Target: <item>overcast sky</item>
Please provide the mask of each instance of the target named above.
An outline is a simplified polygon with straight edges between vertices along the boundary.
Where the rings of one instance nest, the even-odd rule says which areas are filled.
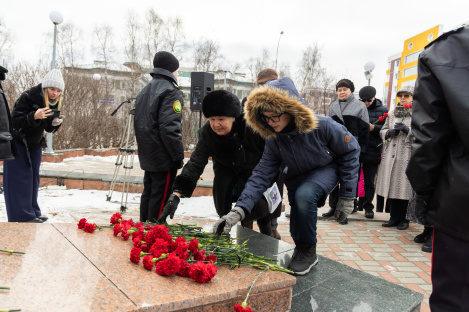
[[[92,38],[92,29],[95,24],[109,24],[113,27],[116,39],[123,39],[127,12],[132,9],[143,18],[145,12],[151,7],[163,18],[178,16],[182,18],[187,42],[203,37],[215,40],[220,44],[222,54],[231,60],[241,62],[251,57],[260,57],[264,48],[268,50],[274,61],[280,32],[284,31],[280,41],[277,63],[290,63],[291,75],[296,75],[303,50],[316,41],[322,48],[323,64],[329,72],[339,78],[345,77],[354,81],[357,90],[367,84],[362,67],[368,60],[376,63],[372,83],[378,90],[378,97],[382,96],[388,57],[403,50],[404,40],[439,24],[447,31],[457,25],[469,20],[469,0],[440,0],[348,1],[338,0],[332,1],[296,0],[284,1],[274,0],[266,1],[248,0],[224,1],[182,0],[178,1],[142,0],[127,1],[87,0],[76,1],[62,0],[0,0],[0,18],[11,32],[15,44],[13,52],[16,59],[37,60],[42,46],[51,46],[52,39],[44,35],[52,31],[53,25],[49,19],[49,13],[54,10],[61,11],[65,21],[71,21],[83,29],[85,41],[90,42]],[[90,53],[83,62],[89,63],[94,59]]]

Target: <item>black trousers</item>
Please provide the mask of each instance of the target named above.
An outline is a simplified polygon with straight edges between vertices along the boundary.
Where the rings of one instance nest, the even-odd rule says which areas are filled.
[[[410,222],[406,218],[408,202],[410,202],[408,200],[394,199],[389,199],[390,209],[390,220],[392,221],[396,221],[400,223],[403,222]]]
[[[363,207],[364,210],[373,210],[374,208],[373,201],[375,193],[375,178],[378,167],[378,164],[366,163],[362,164],[364,179],[365,201]]]
[[[432,312],[440,312],[454,311],[456,312],[469,311],[469,242],[460,239],[447,234],[435,228],[433,239],[432,272],[432,280],[433,290],[429,300],[430,306]]]
[[[167,201],[168,197],[172,192],[172,186],[176,177],[177,169],[172,171],[164,172],[155,172],[145,171],[144,178],[144,189],[141,197],[140,210],[140,221],[145,222],[145,221],[156,222],[163,209],[163,208]]]

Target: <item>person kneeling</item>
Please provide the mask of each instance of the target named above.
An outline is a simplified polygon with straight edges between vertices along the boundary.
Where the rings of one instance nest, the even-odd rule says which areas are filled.
[[[251,213],[253,207],[275,178],[280,166],[285,165],[283,173],[291,207],[290,224],[290,232],[295,244],[292,260],[287,268],[299,275],[307,274],[318,261],[316,254],[317,234],[317,208],[325,204],[326,197],[340,181],[339,199],[335,214],[337,221],[343,221],[352,212],[358,179],[360,148],[357,141],[344,126],[337,123],[330,118],[316,115],[307,107],[290,78],[286,77],[267,83],[267,87],[259,87],[250,94],[245,105],[246,122],[266,140],[265,151],[259,163],[255,168],[233,210],[216,222],[213,229],[215,234],[222,226],[224,234],[229,234],[235,224]]]

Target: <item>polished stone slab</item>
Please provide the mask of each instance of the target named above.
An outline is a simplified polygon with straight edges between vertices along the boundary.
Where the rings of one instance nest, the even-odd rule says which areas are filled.
[[[332,311],[369,312],[396,312],[419,311],[423,298],[423,294],[355,269],[336,261],[318,255],[319,263],[305,276],[297,276],[297,283],[293,287],[293,294],[291,311],[306,312]],[[244,229],[245,233],[243,237],[250,240],[252,248],[256,250],[256,254],[260,254],[277,259],[279,264],[286,266],[290,263],[294,245],[279,241],[271,237],[260,235],[249,234],[250,230]]]
[[[11,291],[0,291],[0,308],[18,308],[24,311],[187,311],[225,311],[233,309],[233,305],[242,303],[250,285],[260,271],[250,268],[237,268],[232,270],[225,266],[220,267],[216,276],[208,284],[198,284],[190,279],[177,276],[163,277],[144,269],[142,265],[137,265],[128,260],[132,243],[113,236],[111,229],[106,229],[90,234],[78,229],[75,224],[46,224],[0,223],[0,231],[6,235],[0,244],[1,249],[13,249],[19,251],[26,251],[25,255],[0,254],[0,286],[11,286]],[[288,311],[291,305],[292,287],[296,281],[295,277],[279,272],[268,271],[264,273],[258,278],[249,298],[249,306],[258,311]]]
[[[2,235],[0,239],[0,249],[12,250],[25,252],[25,255],[0,253],[0,286],[8,286],[12,289],[8,291],[0,291],[0,309],[19,309],[25,311],[127,311],[135,307],[134,303],[123,293],[87,259],[62,235],[50,224],[9,223],[0,223],[0,231]]]

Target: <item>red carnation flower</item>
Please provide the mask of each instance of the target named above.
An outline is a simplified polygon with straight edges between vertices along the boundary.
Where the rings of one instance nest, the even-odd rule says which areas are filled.
[[[408,104],[403,104],[403,107],[406,108],[408,107]]]
[[[165,259],[158,262],[156,268],[156,273],[160,275],[167,276],[178,273],[181,267],[181,261],[177,256],[173,254],[169,254],[169,256]]]
[[[130,260],[133,262],[138,264],[140,260],[140,255],[142,251],[140,248],[134,247],[133,247],[130,254]]]
[[[383,116],[385,117],[389,117],[388,113],[384,113]]]
[[[121,221],[121,225],[122,225],[124,229],[128,230],[133,227],[134,223],[132,220],[133,219],[128,219],[130,220],[123,220]]]
[[[134,227],[137,228],[142,228],[143,226],[143,222],[139,222],[135,224]]]
[[[137,237],[138,238],[134,238],[133,240],[134,246],[135,247],[141,248],[142,242],[141,244],[142,240],[141,239]],[[145,244],[144,240],[143,243],[144,244]]]
[[[214,254],[213,252],[212,254],[211,254],[207,256],[206,257],[205,259],[206,261],[217,262],[217,259],[215,255]]]
[[[195,237],[189,242],[188,249],[194,254],[196,254],[198,251],[198,247],[199,243],[197,239]]]
[[[128,240],[130,236],[130,234],[127,229],[124,228],[121,233],[121,235],[124,240]]]
[[[151,255],[145,255],[142,262],[144,267],[144,268],[150,271],[153,269],[154,263],[153,261],[152,261],[154,257]]]
[[[142,240],[144,240],[144,231],[143,227],[139,227],[141,228],[138,228],[138,230],[133,232],[132,235],[132,239],[134,239],[138,237],[139,238]]]
[[[83,218],[79,220],[78,225],[78,229],[80,229],[84,228],[84,227],[87,222],[86,218]]]
[[[408,108],[412,108],[414,106],[412,104],[408,104]]]
[[[149,252],[153,254],[155,257],[159,257],[164,253],[168,253],[168,246],[169,244],[167,242],[160,238],[157,238],[151,247],[150,246]]]
[[[111,225],[112,224],[115,224],[120,223],[122,219],[122,215],[120,213],[117,213],[113,214],[110,220]]]
[[[114,227],[113,231],[113,235],[116,236],[119,234],[122,229],[122,225],[120,224],[115,224]]]
[[[379,116],[379,121],[382,121],[380,122],[384,121],[384,117],[383,116]]]
[[[151,247],[147,244],[143,244],[139,247],[143,250],[141,251],[148,253],[150,248]]]
[[[188,262],[184,261],[181,261],[181,267],[178,273],[176,274],[182,277],[189,277],[191,266]]]
[[[206,251],[204,250],[200,252],[196,252],[194,255],[194,259],[196,260],[203,261],[205,260],[205,255]]]
[[[188,247],[186,243],[179,243],[175,248],[173,251],[173,253],[177,255],[180,259],[185,260],[189,258],[189,256]]]
[[[191,279],[199,283],[206,283],[210,281],[215,275],[217,271],[216,267],[213,263],[209,262],[210,263],[205,263],[201,261],[200,261],[195,264],[191,265],[191,269],[189,275]]]
[[[89,233],[93,233],[95,231],[96,227],[96,225],[91,223],[86,223],[84,227],[84,231]]]
[[[235,312],[252,312],[252,309],[248,307],[244,308],[246,307],[242,307],[242,305],[236,305],[234,306]]]

